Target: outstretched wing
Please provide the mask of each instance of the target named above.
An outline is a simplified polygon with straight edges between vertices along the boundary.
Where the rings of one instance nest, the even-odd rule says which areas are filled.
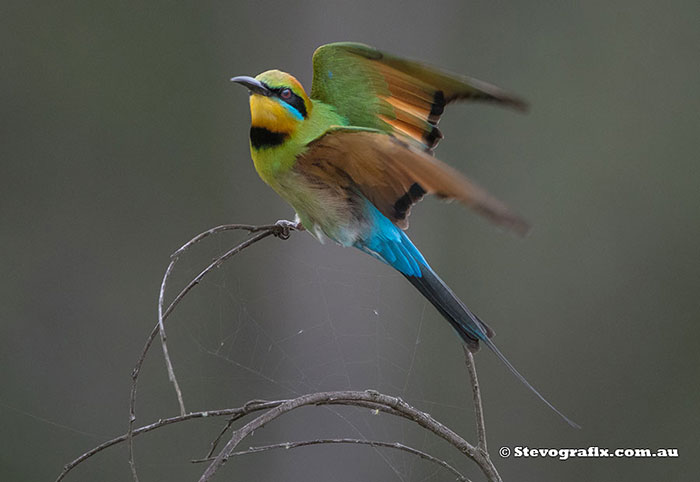
[[[306,175],[330,185],[341,183],[352,189],[356,189],[376,206],[379,211],[402,229],[406,229],[411,207],[426,194],[433,194],[441,198],[457,200],[472,208],[495,223],[509,228],[522,235],[528,231],[529,225],[502,203],[453,168],[420,149],[391,135],[369,130],[339,128],[329,132],[309,144],[307,150],[297,158],[297,168]]]
[[[311,97],[332,105],[353,125],[381,130],[385,132],[408,137],[421,144],[428,151],[432,151],[442,137],[437,125],[446,105],[457,100],[490,101],[523,110],[527,108],[526,103],[496,87],[472,78],[448,73],[420,63],[396,57],[359,43],[344,42],[320,46],[313,55],[313,79]]]

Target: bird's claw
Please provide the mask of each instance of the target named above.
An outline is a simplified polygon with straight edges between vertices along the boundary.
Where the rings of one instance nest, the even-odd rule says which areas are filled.
[[[304,229],[300,222],[294,222],[286,220],[278,220],[275,224],[273,235],[281,239],[285,240],[289,238],[292,231],[300,231]]]

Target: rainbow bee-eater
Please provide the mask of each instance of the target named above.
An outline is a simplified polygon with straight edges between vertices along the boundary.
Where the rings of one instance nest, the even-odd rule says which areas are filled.
[[[249,88],[251,113],[250,146],[254,166],[260,177],[296,210],[296,223],[321,241],[328,238],[345,247],[354,247],[393,267],[424,295],[457,332],[470,351],[477,351],[480,342],[488,346],[523,383],[568,423],[577,426],[553,406],[520,374],[492,342],[493,331],[460,300],[433,270],[405,233],[411,208],[427,194],[460,201],[496,223],[524,235],[529,226],[507,207],[453,168],[435,158],[432,153],[442,136],[437,124],[447,104],[460,100],[490,102],[525,110],[526,103],[500,89],[475,79],[447,73],[421,63],[399,58],[359,43],[335,43],[319,47],[313,55],[313,81],[309,97],[294,76],[278,70],[269,70],[255,77],[239,76],[230,80]]]

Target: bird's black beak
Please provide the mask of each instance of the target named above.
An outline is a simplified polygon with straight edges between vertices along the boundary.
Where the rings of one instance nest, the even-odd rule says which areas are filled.
[[[269,88],[259,81],[254,78],[247,76],[238,76],[230,79],[231,81],[242,85],[248,88],[251,94],[257,94],[265,96],[273,95]]]

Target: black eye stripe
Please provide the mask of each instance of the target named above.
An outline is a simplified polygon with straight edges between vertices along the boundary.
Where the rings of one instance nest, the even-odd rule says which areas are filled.
[[[267,86],[274,96],[278,97],[281,101],[285,102],[293,107],[305,118],[307,117],[307,112],[305,104],[303,99],[292,90],[287,87],[280,87],[274,88]],[[290,89],[291,97],[287,99],[283,99],[280,93],[286,89]]]

